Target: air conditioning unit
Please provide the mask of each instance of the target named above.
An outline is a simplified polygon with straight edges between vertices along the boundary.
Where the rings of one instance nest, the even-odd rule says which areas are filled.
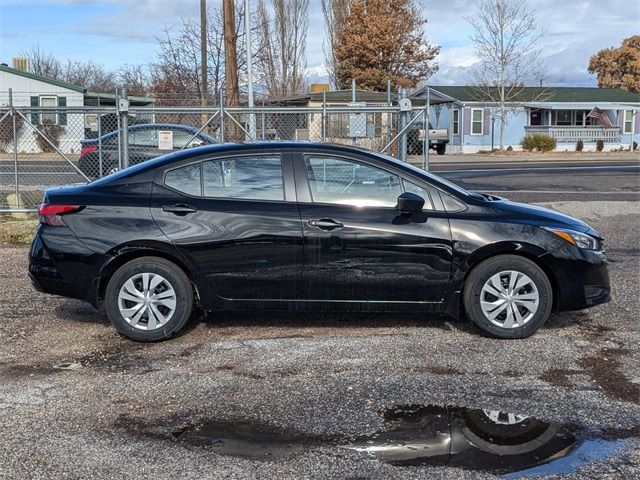
[[[22,71],[27,72],[29,72],[29,59],[26,57],[13,57],[12,60],[12,68]]]

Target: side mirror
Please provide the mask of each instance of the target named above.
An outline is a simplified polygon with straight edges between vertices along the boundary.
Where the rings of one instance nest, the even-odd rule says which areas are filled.
[[[400,195],[397,200],[397,208],[400,212],[407,213],[416,213],[421,212],[425,203],[424,199],[418,195],[409,192],[405,192]]]

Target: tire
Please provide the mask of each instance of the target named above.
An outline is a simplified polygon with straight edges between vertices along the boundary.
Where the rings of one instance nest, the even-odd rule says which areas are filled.
[[[105,294],[105,310],[112,324],[119,333],[133,340],[144,342],[152,342],[167,339],[181,330],[190,318],[193,308],[193,291],[190,280],[180,268],[171,262],[159,257],[142,257],[126,263],[117,270],[109,281]],[[145,295],[150,298],[145,300]]]
[[[544,271],[533,262],[523,257],[515,255],[499,255],[485,260],[476,266],[470,273],[464,287],[463,299],[465,311],[471,320],[486,333],[497,338],[511,339],[529,337],[547,321],[552,309],[553,293],[550,282]]]
[[[437,155],[444,155],[446,150],[446,145],[438,145],[436,149]]]

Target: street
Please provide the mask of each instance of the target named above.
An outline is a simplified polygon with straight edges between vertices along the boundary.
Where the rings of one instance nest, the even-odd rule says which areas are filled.
[[[455,458],[409,463],[381,461],[367,446],[389,432],[405,432],[399,444],[419,445],[432,428],[416,419],[415,411],[450,412],[465,407],[487,412],[510,412],[514,419],[532,417],[567,430],[574,442],[550,463],[521,473],[541,473],[573,479],[636,478],[640,477],[640,331],[638,287],[640,280],[640,168],[630,164],[578,167],[569,163],[552,166],[464,165],[464,169],[433,165],[433,172],[466,187],[559,210],[589,222],[604,236],[613,290],[613,302],[583,311],[553,314],[547,325],[529,339],[504,341],[488,338],[466,320],[391,314],[227,312],[194,319],[185,334],[165,343],[139,344],[118,337],[102,312],[80,302],[35,293],[26,276],[26,248],[3,248],[0,290],[0,478],[47,477],[105,478],[144,477],[217,478],[493,478],[508,471],[505,459],[501,468],[463,465]],[[540,460],[529,458],[531,469]]]

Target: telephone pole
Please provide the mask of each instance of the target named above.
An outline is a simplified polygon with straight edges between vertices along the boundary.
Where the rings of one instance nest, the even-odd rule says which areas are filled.
[[[237,52],[236,48],[237,40],[237,36],[235,31],[234,4],[234,0],[223,0],[223,20],[224,36],[225,58],[225,90],[228,107],[238,105],[239,93],[237,59]]]
[[[200,0],[200,42],[201,64],[201,106],[205,108],[207,104],[208,88],[208,76],[207,53],[207,11],[206,0]],[[207,122],[207,115],[203,112],[201,115],[201,120],[203,125]]]

